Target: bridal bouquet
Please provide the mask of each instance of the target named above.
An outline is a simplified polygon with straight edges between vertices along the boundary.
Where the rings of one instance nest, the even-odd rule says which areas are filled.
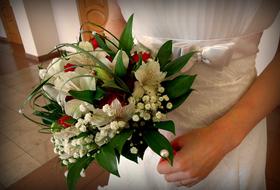
[[[192,91],[191,87],[195,77],[179,73],[195,52],[191,52],[176,59],[172,59],[172,41],[166,41],[155,55],[141,43],[134,43],[132,32],[133,15],[128,21],[119,40],[108,31],[100,26],[110,37],[99,34],[81,30],[79,42],[60,44],[56,48],[62,56],[54,59],[46,68],[39,67],[40,84],[31,92],[21,110],[23,115],[33,121],[42,125],[42,130],[52,133],[51,141],[54,146],[54,152],[59,155],[63,165],[67,168],[67,183],[69,189],[75,189],[75,185],[80,176],[84,176],[84,171],[94,159],[102,167],[114,175],[118,175],[118,162],[121,155],[137,163],[138,157],[142,159],[146,148],[150,147],[153,151],[172,164],[173,158],[173,151],[169,141],[160,133],[159,129],[165,130],[175,133],[174,123],[166,118],[167,113],[172,111],[183,103]],[[24,113],[24,107],[28,102],[31,107],[34,115],[40,117],[40,122]],[[92,38],[88,41],[82,41],[81,35],[86,32],[92,34]],[[96,25],[92,22],[87,24]]]

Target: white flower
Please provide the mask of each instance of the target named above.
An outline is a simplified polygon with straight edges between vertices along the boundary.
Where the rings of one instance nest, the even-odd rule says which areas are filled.
[[[168,102],[166,106],[167,109],[172,109],[173,106],[171,102]]]
[[[169,101],[169,97],[166,95],[164,95],[163,98],[165,101]]]
[[[78,129],[82,132],[86,132],[87,130],[86,126],[84,125],[83,125]]]
[[[156,116],[156,118],[160,120],[161,118],[162,120],[163,114],[162,113],[158,111],[155,116]]]
[[[93,51],[93,47],[91,43],[87,41],[83,41],[79,42],[79,47],[86,51]]]
[[[145,108],[146,110],[150,110],[151,109],[151,105],[152,104],[149,103],[145,104]]]
[[[151,116],[150,114],[146,112],[146,114],[145,112],[143,116],[144,120],[148,120],[152,117]]]
[[[138,149],[136,147],[132,147],[131,146],[130,151],[132,154],[137,154],[138,153]]]
[[[56,89],[63,92],[68,93],[69,90],[83,91],[84,90],[96,90],[96,82],[95,77],[91,74],[89,70],[88,70],[84,68],[78,67],[74,70],[76,71],[68,72],[63,72],[56,76],[54,80],[54,84]]]
[[[132,116],[132,120],[136,122],[138,122],[140,119],[138,115],[136,114]]]
[[[142,98],[143,102],[147,102],[151,99],[150,98],[148,95],[144,95],[146,96],[142,96],[144,97]]]
[[[159,87],[158,90],[158,92],[163,93],[165,91],[164,87]]]
[[[65,112],[66,114],[73,117],[73,118],[77,119],[81,117],[84,113],[89,111],[93,111],[95,110],[93,106],[90,104],[86,102],[80,100],[74,99],[72,100],[71,100],[65,103],[65,108],[64,106]],[[83,112],[80,110],[80,106],[83,105],[86,110],[87,111]]]
[[[136,76],[137,82],[135,82],[140,84],[135,84],[134,92],[137,92],[138,95],[140,90],[137,88],[141,88],[147,91],[152,94],[156,94],[158,86],[165,78],[166,75],[167,74],[160,71],[160,67],[159,63],[151,59],[150,58],[146,64],[142,64],[135,73],[135,78]],[[136,95],[134,94],[133,94],[134,96]]]
[[[75,163],[76,161],[77,160],[73,158],[69,158],[68,162],[69,161],[71,163]]]
[[[45,69],[40,69],[39,71],[39,75],[40,79],[44,79],[47,73],[47,70]]]

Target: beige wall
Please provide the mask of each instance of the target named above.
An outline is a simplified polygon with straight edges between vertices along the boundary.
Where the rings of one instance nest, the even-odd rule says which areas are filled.
[[[60,43],[73,42],[78,42],[80,24],[78,12],[76,2],[75,0],[51,0],[51,3],[55,22]]]
[[[36,48],[33,36],[28,18],[26,12],[23,0],[10,0],[10,3],[12,7],[14,13],[18,28],[22,41],[24,48],[26,53],[37,56],[38,55],[37,48]]]
[[[76,0],[10,0],[11,5],[13,9],[19,30],[23,43],[24,48],[27,53],[35,56],[39,56],[44,55],[50,52],[57,44],[67,42],[76,42],[78,39],[80,23],[76,4]]]
[[[27,15],[27,16],[33,36],[35,45],[37,50],[37,55],[43,55],[49,53],[59,42],[55,23],[54,19],[51,5],[49,0],[23,0]]]

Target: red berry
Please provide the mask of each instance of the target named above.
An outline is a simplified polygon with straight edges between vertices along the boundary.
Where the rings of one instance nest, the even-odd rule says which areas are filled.
[[[64,72],[70,72],[75,70],[77,68],[75,67],[76,65],[69,63],[67,63],[64,67]]]
[[[71,126],[71,124],[66,122],[71,119],[72,119],[72,117],[67,115],[63,115],[65,116],[60,117],[57,122],[58,122],[58,124],[65,128],[67,128]]]
[[[99,45],[96,39],[94,38],[93,37],[90,41],[94,49],[98,48],[99,46]]]

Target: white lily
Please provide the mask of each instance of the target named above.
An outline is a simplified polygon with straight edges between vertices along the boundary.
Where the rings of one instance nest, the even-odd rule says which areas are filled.
[[[54,85],[56,89],[63,92],[68,93],[69,90],[75,90],[79,91],[88,90],[96,90],[96,81],[94,76],[91,76],[91,75],[87,69],[79,67],[78,67],[72,72],[68,72],[60,73],[60,75],[56,77],[56,78],[54,81]],[[85,75],[87,76],[82,76]]]
[[[165,79],[166,73],[160,71],[160,67],[159,63],[151,59],[149,59],[147,63],[140,66],[135,73],[135,76],[137,80],[135,83],[135,85],[133,95],[136,99],[142,97],[145,91],[149,94],[153,95],[156,94],[158,85]]]
[[[40,69],[39,71],[39,75],[41,79],[45,79],[50,77],[51,76],[52,76],[57,73],[62,72],[64,69],[64,64],[65,66],[64,60],[58,58],[54,58],[47,68],[48,69]]]

